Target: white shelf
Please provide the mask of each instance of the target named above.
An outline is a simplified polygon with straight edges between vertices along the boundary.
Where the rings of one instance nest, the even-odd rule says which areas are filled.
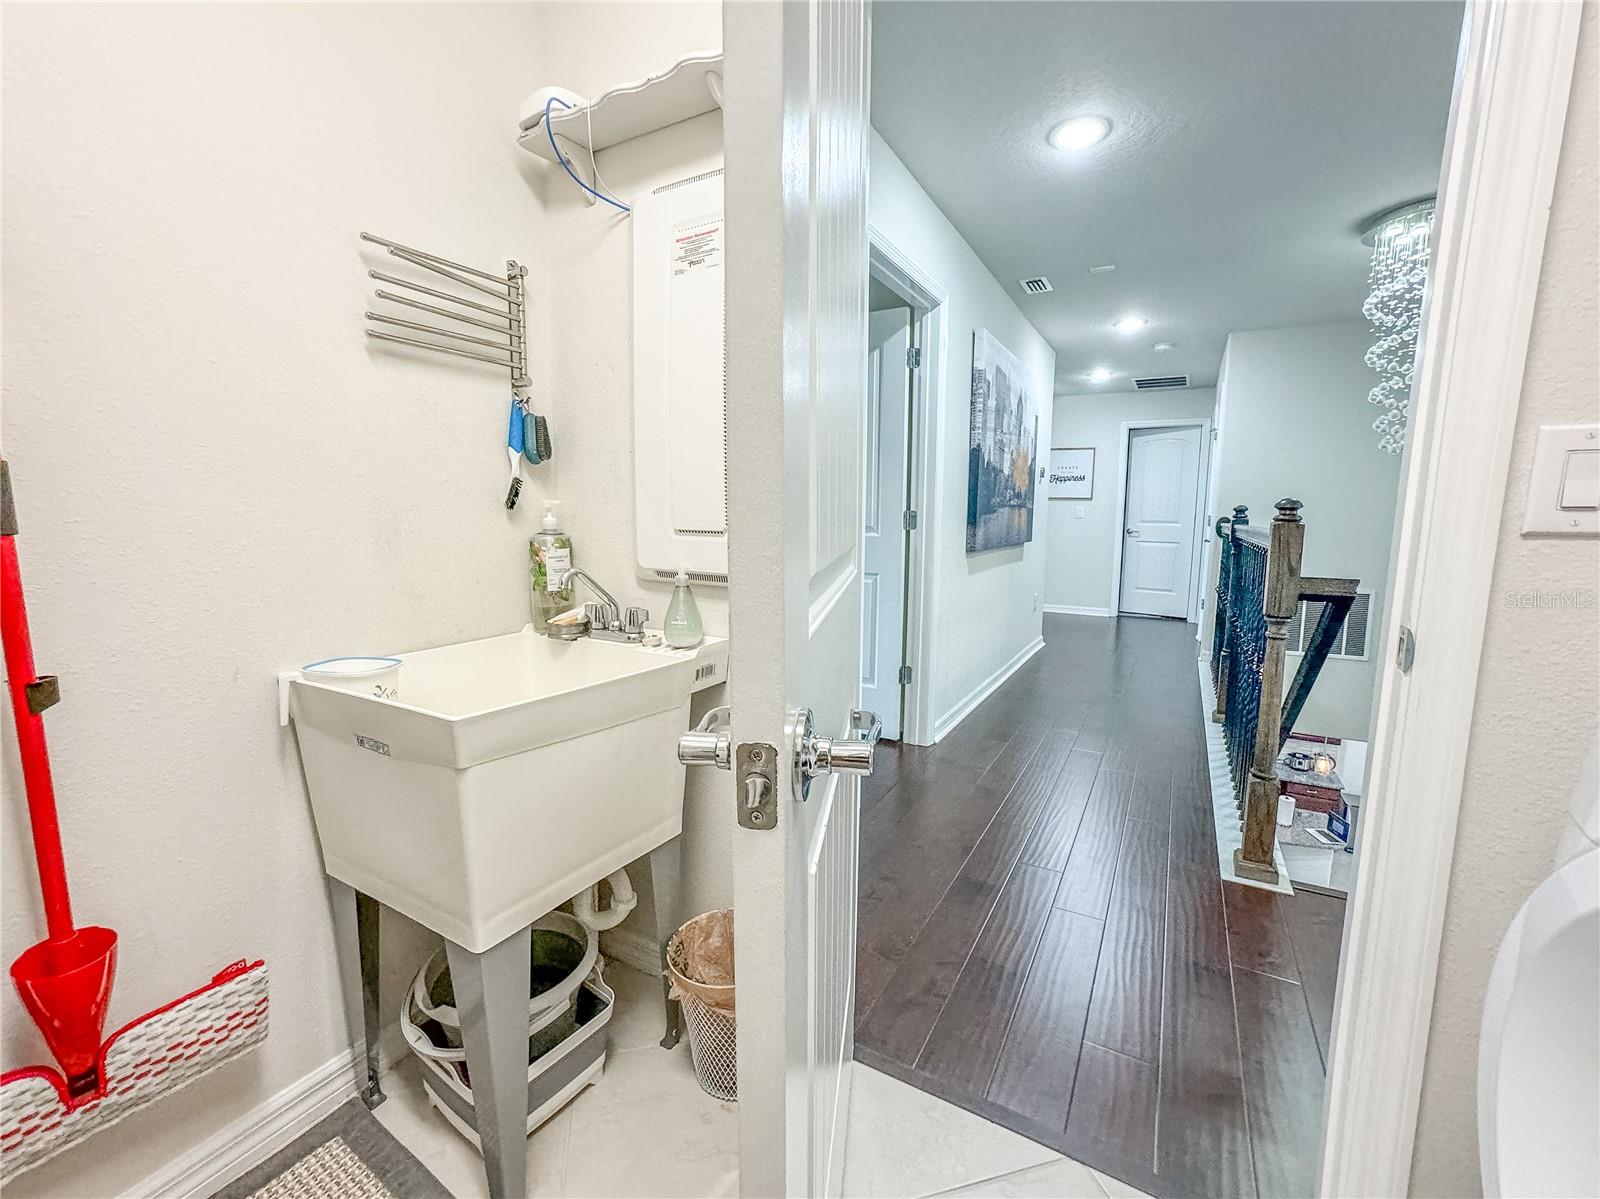
[[[575,149],[590,150],[589,131],[592,127],[593,149],[597,151],[714,110],[719,106],[707,77],[712,75],[720,88],[723,55],[718,51],[687,55],[664,73],[610,89],[590,102],[587,121],[584,108],[556,109],[551,112],[551,126],[569,158]],[[528,128],[519,131],[518,144],[525,150],[546,161],[556,162],[542,114],[537,114]]]

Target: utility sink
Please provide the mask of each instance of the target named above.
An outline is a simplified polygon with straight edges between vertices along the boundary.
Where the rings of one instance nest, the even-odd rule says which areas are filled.
[[[684,770],[676,758],[677,736],[688,728],[690,694],[726,679],[727,641],[714,637],[687,651],[589,639],[562,643],[528,629],[516,633],[400,655],[399,698],[388,699],[296,678],[289,685],[289,699],[327,873],[477,953],[486,950],[587,887],[682,832]]]

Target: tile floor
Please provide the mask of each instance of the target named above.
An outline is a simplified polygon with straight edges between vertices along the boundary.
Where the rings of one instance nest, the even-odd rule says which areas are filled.
[[[737,1108],[705,1095],[695,1083],[686,1042],[669,1052],[660,1050],[660,993],[658,980],[614,963],[605,973],[617,996],[605,1073],[528,1139],[529,1198],[732,1196],[738,1193]],[[925,1196],[1047,1196],[1053,1199],[1137,1199],[1141,1193],[1025,1138],[859,1064],[855,1064],[843,1192],[848,1199],[920,1199]],[[429,1107],[414,1061],[405,1061],[384,1077],[387,1101],[375,1111],[378,1118],[458,1199],[477,1199],[485,1193],[481,1162],[474,1148]]]

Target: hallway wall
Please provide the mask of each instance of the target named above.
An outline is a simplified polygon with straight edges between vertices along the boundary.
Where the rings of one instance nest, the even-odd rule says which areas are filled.
[[[1059,395],[1055,396],[1052,447],[1093,447],[1096,451],[1092,498],[1088,500],[1049,500],[1048,549],[1045,608],[1089,615],[1114,615],[1117,602],[1111,574],[1116,545],[1121,533],[1116,521],[1119,501],[1117,490],[1123,421],[1211,419],[1215,400],[1215,388],[1189,388],[1165,392],[1120,392]]]
[[[1032,540],[1027,545],[969,555],[965,551],[970,386],[974,332],[985,328],[1021,360],[1039,413],[1039,446],[1049,446],[1055,355],[1051,348],[876,131],[871,140],[868,223],[949,293],[942,361],[932,365],[944,374],[943,411],[933,414],[937,449],[929,466],[935,489],[934,510],[921,515],[934,581],[927,595],[934,652],[931,705],[938,735],[1013,665],[1040,646],[1049,514],[1039,484]]]
[[[1381,627],[1400,477],[1401,457],[1381,451],[1371,424],[1377,413],[1365,397],[1377,378],[1363,360],[1371,339],[1365,323],[1355,322],[1238,332],[1228,338],[1217,396],[1218,423],[1215,514],[1246,504],[1253,527],[1270,525],[1278,499],[1299,498],[1306,527],[1304,574],[1359,578],[1361,589],[1373,592],[1369,629]],[[1367,660],[1328,659],[1296,726],[1303,731],[1366,741],[1378,666],[1371,637]],[[1212,542],[1206,563],[1207,593],[1215,589],[1217,543]],[[1201,643],[1210,645],[1210,604]]]

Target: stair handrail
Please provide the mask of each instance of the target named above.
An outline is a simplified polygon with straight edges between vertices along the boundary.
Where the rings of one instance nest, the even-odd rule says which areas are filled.
[[[1241,816],[1242,844],[1234,853],[1234,871],[1241,877],[1276,885],[1280,881],[1274,858],[1278,796],[1276,762],[1341,631],[1355,599],[1358,579],[1305,576],[1301,571],[1305,534],[1301,501],[1286,497],[1274,505],[1277,513],[1267,531],[1248,526],[1246,508],[1236,506],[1233,518],[1220,518],[1215,529],[1227,538],[1220,559],[1217,620],[1223,631],[1213,637],[1213,677],[1217,690],[1214,718],[1223,720],[1236,801]],[[1318,619],[1293,680],[1285,690],[1284,669],[1288,628],[1304,598],[1321,603]],[[1265,552],[1259,602],[1253,592],[1256,580],[1244,555]],[[1266,626],[1263,644],[1260,624],[1252,624],[1257,601]],[[1246,709],[1230,713],[1229,697]]]

